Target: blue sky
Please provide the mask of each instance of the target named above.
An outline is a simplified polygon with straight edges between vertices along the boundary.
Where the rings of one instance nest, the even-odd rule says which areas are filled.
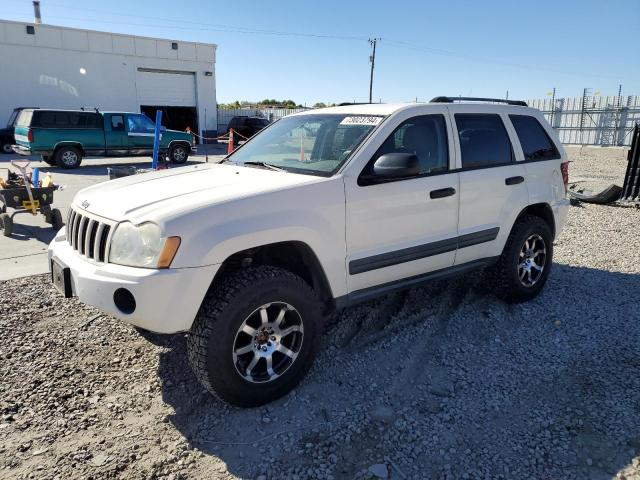
[[[624,94],[640,94],[640,56],[636,42],[640,33],[640,0],[578,1],[428,1],[406,0],[402,2],[370,0],[277,1],[245,0],[241,2],[182,0],[111,0],[103,2],[70,0],[42,0],[42,15],[45,23],[74,27],[217,44],[217,97],[219,102],[289,98],[309,106],[316,102],[364,101],[368,100],[370,37],[381,37],[377,50],[373,101],[425,101],[437,95],[463,95],[503,97],[508,89],[510,98],[543,98],[555,86],[558,97],[580,95],[586,86],[605,95],[616,95],[620,83]],[[31,0],[0,0],[0,17],[10,20],[32,20]]]

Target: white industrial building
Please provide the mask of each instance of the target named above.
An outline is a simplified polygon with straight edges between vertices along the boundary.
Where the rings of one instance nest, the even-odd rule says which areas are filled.
[[[195,132],[199,131],[206,136],[215,134],[217,119],[215,72],[216,45],[109,33],[41,24],[0,20],[0,56],[3,65],[0,71],[0,125],[5,125],[15,107],[29,107],[76,109],[80,108],[119,111],[144,112],[154,120],[156,109],[163,109],[163,123],[166,127],[184,130],[188,126]]]

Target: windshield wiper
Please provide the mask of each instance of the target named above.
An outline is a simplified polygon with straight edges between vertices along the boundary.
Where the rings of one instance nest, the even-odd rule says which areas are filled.
[[[253,165],[258,166],[276,171],[282,172],[286,172],[286,170],[278,167],[274,165],[270,164],[260,161],[246,161],[242,163],[244,164],[242,165]]]

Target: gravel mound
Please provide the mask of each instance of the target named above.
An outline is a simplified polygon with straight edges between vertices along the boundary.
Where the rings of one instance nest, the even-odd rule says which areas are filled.
[[[0,283],[0,478],[255,479],[460,479],[557,479],[640,478],[640,221],[638,209],[587,205],[571,208],[568,226],[556,243],[555,266],[542,296],[526,304],[506,305],[485,291],[480,273],[389,296],[333,316],[315,366],[301,385],[288,396],[264,408],[244,410],[229,407],[207,394],[187,367],[184,335],[160,336],[140,332],[75,300],[62,300],[43,275]],[[625,161],[617,150],[609,159],[601,153],[576,157],[570,173],[596,179],[608,162],[607,174],[621,184]]]

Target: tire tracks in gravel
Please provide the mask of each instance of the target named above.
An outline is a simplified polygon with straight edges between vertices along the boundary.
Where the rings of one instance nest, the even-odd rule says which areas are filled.
[[[471,282],[463,277],[459,277],[445,282],[440,291],[444,291],[444,297],[431,295],[431,300],[438,302],[435,313],[425,317],[422,311],[415,314],[419,321],[414,320],[413,325],[423,322],[416,333],[417,340],[413,342],[413,346],[406,352],[406,360],[402,369],[393,380],[393,391],[396,397],[404,396],[408,385],[418,382],[421,377],[430,376],[432,381],[445,380],[446,375],[444,371],[440,371],[442,352],[448,348],[446,339],[447,331],[451,317],[465,304],[473,303],[477,297],[472,289]]]

